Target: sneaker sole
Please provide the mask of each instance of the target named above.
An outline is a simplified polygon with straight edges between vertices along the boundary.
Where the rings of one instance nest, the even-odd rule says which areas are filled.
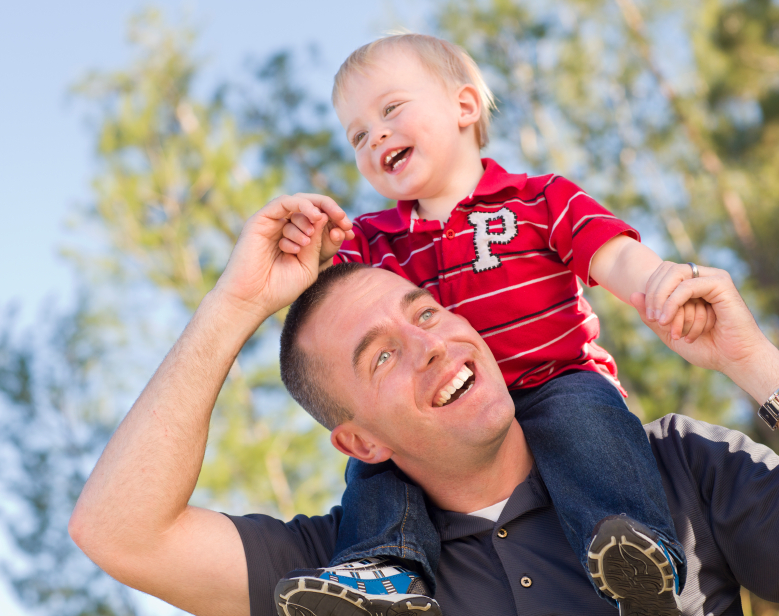
[[[653,534],[641,525],[621,517],[604,521],[598,530],[588,553],[588,565],[591,576],[606,595],[619,602],[621,616],[681,616],[674,596],[674,576],[672,568],[665,555],[642,531],[649,535]]]
[[[369,599],[350,588],[337,583],[325,580],[308,578],[295,578],[287,580],[283,580],[277,585],[274,595],[278,616],[442,616],[439,606],[435,601],[421,595],[408,595],[395,602]]]

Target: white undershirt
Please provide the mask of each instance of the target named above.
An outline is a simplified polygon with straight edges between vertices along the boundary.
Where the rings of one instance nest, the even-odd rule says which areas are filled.
[[[467,514],[488,519],[496,524],[505,506],[509,499],[507,499],[482,509]]]

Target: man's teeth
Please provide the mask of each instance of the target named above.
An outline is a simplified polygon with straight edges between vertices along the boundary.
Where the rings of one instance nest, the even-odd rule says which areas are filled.
[[[448,402],[456,391],[463,387],[464,383],[474,374],[465,364],[462,368],[449,384],[440,390],[436,398],[435,405],[439,407]]]

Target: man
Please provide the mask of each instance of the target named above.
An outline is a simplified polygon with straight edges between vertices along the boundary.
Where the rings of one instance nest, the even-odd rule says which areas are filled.
[[[349,318],[315,309],[299,333],[300,345],[314,369],[310,377],[331,399],[326,409],[343,415],[331,439],[341,451],[370,462],[392,461],[423,488],[432,505],[443,543],[436,596],[446,614],[505,613],[613,613],[613,609],[595,597],[565,541],[513,414],[513,406],[495,362],[474,330],[409,284],[384,272],[355,271],[357,284],[337,286],[338,295],[326,294],[322,302],[349,302]],[[301,195],[276,199],[248,220],[224,272],[105,449],[76,506],[69,529],[74,540],[100,567],[121,581],[196,614],[273,614],[272,588],[289,569],[324,565],[332,553],[341,509],[319,518],[297,518],[286,525],[263,516],[234,518],[188,505],[204,455],[210,416],[219,389],[242,345],[265,318],[290,303],[316,280],[321,235],[335,204],[322,196]],[[779,600],[779,591],[773,570],[779,525],[774,503],[779,499],[778,457],[734,432],[672,417],[648,427],[678,531],[692,561],[682,599],[684,614],[739,614],[739,582],[770,599]],[[670,347],[695,364],[722,371],[763,404],[779,385],[779,351],[761,334],[726,273],[701,267],[701,277],[683,282],[668,300],[671,309],[696,296],[710,302],[718,319],[714,329],[692,344],[676,341],[654,321],[648,323]],[[296,255],[282,254],[277,246],[289,217],[302,210],[315,222],[314,240]],[[432,396],[465,363],[477,376],[472,389],[456,403],[434,410]],[[509,498],[498,523],[462,515]],[[643,297],[632,298],[643,316]],[[377,374],[388,361],[392,370]]]

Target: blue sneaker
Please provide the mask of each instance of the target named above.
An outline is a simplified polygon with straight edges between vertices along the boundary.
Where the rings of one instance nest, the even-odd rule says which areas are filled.
[[[278,616],[421,616],[441,616],[440,608],[435,600],[431,598],[429,590],[421,577],[388,558],[370,558],[321,569],[296,570],[290,573],[277,584],[274,595]]]
[[[678,576],[671,557],[655,533],[647,527],[623,515],[606,517],[597,524],[588,553],[588,565],[591,576],[602,592],[618,602],[620,616],[681,616]]]

